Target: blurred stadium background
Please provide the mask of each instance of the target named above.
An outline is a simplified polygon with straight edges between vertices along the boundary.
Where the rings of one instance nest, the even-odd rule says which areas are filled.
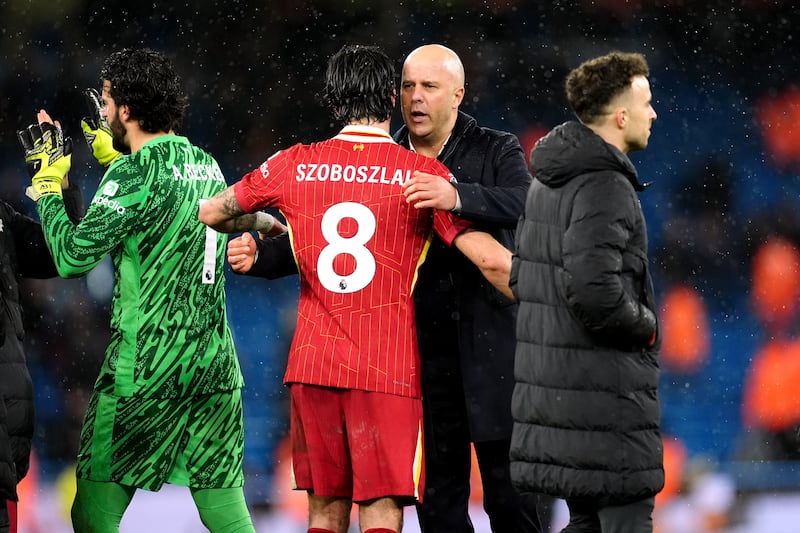
[[[463,109],[484,125],[517,133],[527,152],[548,129],[570,118],[562,83],[567,72],[587,58],[614,50],[643,52],[650,64],[656,121],[648,149],[631,155],[644,181],[653,183],[640,197],[648,221],[653,273],[660,300],[664,338],[662,396],[668,487],[659,499],[655,522],[659,533],[798,531],[800,480],[800,349],[796,340],[800,297],[800,209],[800,56],[797,9],[787,0],[598,0],[537,2],[518,0],[367,1],[241,0],[194,2],[43,0],[0,0],[0,195],[22,211],[35,215],[34,204],[22,196],[27,176],[15,135],[44,106],[78,142],[71,177],[90,199],[102,172],[81,140],[79,120],[85,113],[82,88],[99,86],[99,67],[105,55],[123,46],[149,46],[170,54],[183,77],[191,105],[182,133],[216,156],[231,183],[280,147],[330,136],[338,129],[317,99],[327,57],[345,43],[378,44],[401,65],[403,56],[420,44],[437,41],[454,49],[465,63],[467,82]],[[108,335],[108,308],[112,275],[108,262],[83,279],[24,282],[29,362],[37,391],[36,467],[24,486],[22,532],[63,531],[72,488],[70,476],[83,411]],[[245,377],[247,495],[263,531],[303,531],[304,500],[289,491],[284,443],[287,405],[281,379],[292,328],[297,287],[294,279],[275,281],[244,279],[229,273],[229,310]],[[122,526],[127,531],[202,531],[186,493],[169,490],[137,496]],[[476,531],[489,531],[475,490]],[[407,515],[407,532],[417,528],[414,513]]]

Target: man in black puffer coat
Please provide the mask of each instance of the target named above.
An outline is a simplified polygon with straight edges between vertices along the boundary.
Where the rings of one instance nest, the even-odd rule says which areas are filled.
[[[16,522],[17,483],[27,474],[34,421],[34,407],[33,388],[23,349],[23,320],[18,283],[20,277],[43,279],[58,276],[57,272],[45,242],[41,226],[34,220],[18,212],[5,201],[0,200],[0,291],[3,309],[0,320],[0,533],[13,532]],[[70,219],[76,222],[83,210],[83,200],[78,187],[69,187],[66,177],[61,188]]]
[[[645,189],[626,153],[646,147],[655,113],[651,104],[647,61],[639,54],[614,53],[586,62],[567,76],[567,97],[580,122],[568,122],[557,127],[537,143],[530,159],[534,178],[517,231],[517,245],[511,273],[511,287],[520,303],[516,332],[515,387],[512,403],[514,425],[511,448],[511,477],[518,490],[547,493],[567,500],[571,520],[564,532],[642,533],[652,531],[653,496],[661,490],[664,480],[657,387],[659,371],[654,291],[648,268],[646,227],[637,192]]]

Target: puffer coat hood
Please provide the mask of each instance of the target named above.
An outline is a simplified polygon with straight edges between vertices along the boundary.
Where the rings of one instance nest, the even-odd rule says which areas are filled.
[[[636,191],[641,191],[646,188],[639,180],[637,172],[629,158],[615,147],[607,143],[581,123],[571,121],[558,126],[538,142],[531,156],[531,166],[538,180],[549,187],[554,188],[560,187],[574,178],[592,172],[604,170],[614,170],[627,177]]]

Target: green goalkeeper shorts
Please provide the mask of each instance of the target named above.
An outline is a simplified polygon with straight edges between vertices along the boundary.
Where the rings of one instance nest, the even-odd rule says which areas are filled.
[[[95,481],[108,481],[157,492],[165,482],[195,488],[229,488],[243,486],[243,417],[241,391],[237,390],[186,398],[167,398],[163,399],[116,396],[95,391],[90,401],[82,430],[77,465],[77,478]]]

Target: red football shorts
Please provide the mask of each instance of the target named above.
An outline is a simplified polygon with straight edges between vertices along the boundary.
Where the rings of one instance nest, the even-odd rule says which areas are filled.
[[[17,533],[18,529],[18,520],[17,502],[10,500],[5,500],[5,513],[1,514],[8,514],[0,519],[0,530],[10,533]]]
[[[401,498],[409,505],[421,500],[424,483],[424,471],[422,429],[422,407],[420,399],[368,391],[333,388],[295,383],[290,385],[291,403],[291,430],[294,488],[308,491],[318,496],[347,498],[360,502],[390,496]]]

